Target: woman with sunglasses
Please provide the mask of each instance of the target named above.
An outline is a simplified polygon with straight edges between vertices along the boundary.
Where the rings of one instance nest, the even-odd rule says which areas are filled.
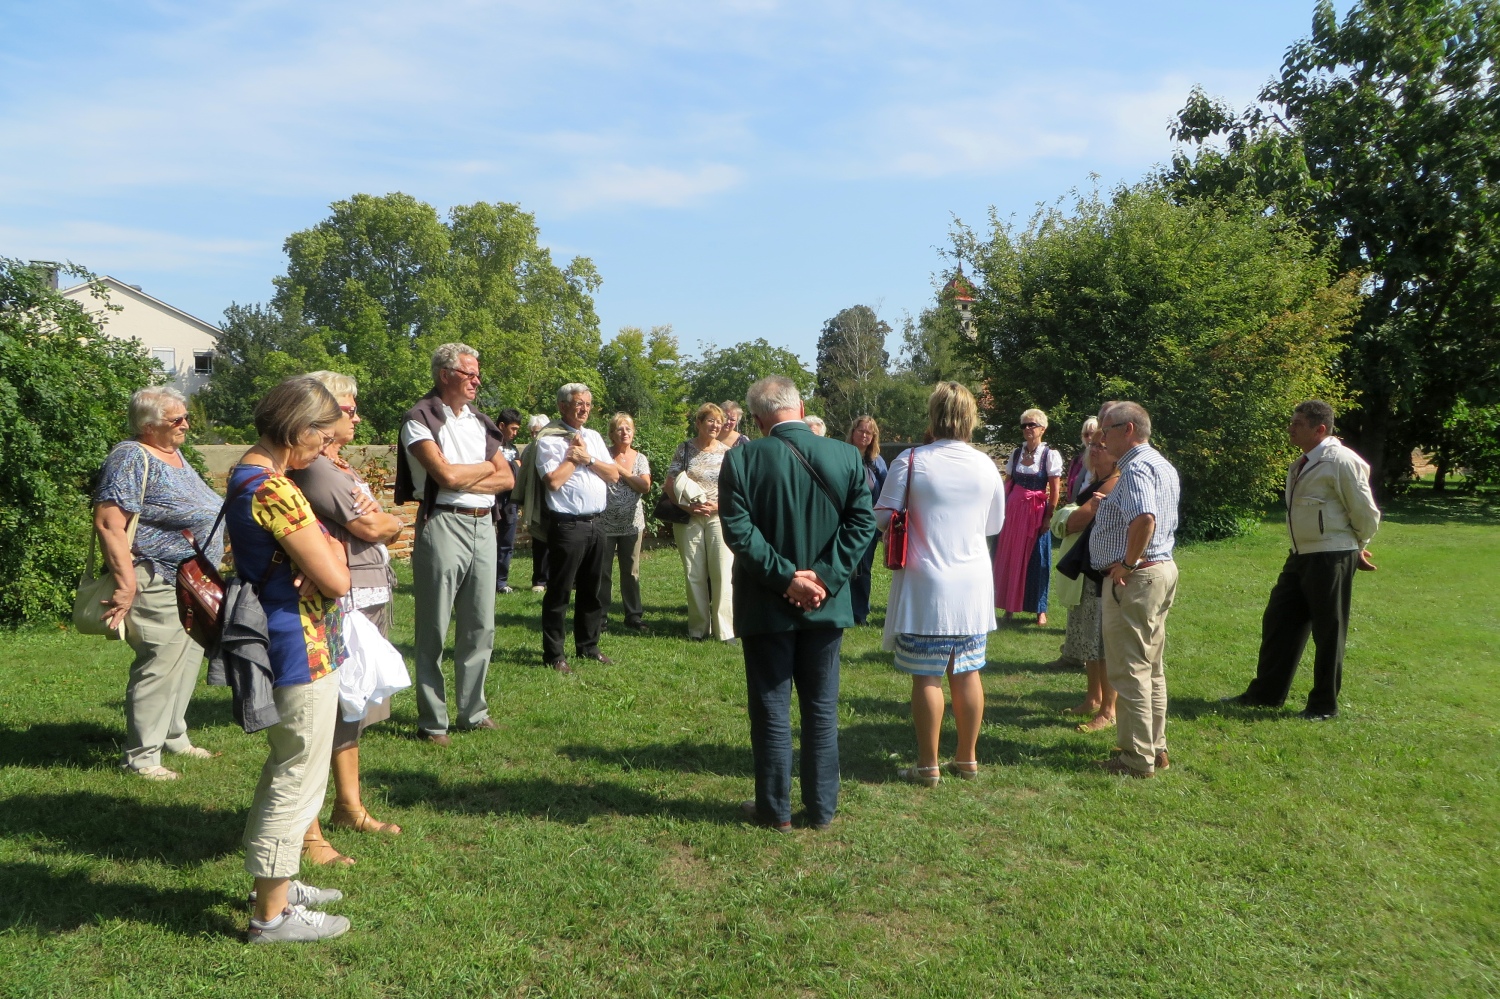
[[[1007,461],[1004,476],[1007,492],[1005,521],[994,558],[995,607],[1004,610],[1007,622],[1015,612],[1036,613],[1038,626],[1046,626],[1051,564],[1051,514],[1057,507],[1061,489],[1062,455],[1041,442],[1048,425],[1047,415],[1039,409],[1027,409],[1021,416],[1022,446],[1014,450]]]
[[[177,614],[175,578],[178,565],[195,554],[183,530],[208,545],[208,556],[216,565],[223,555],[223,537],[208,538],[222,501],[181,454],[189,423],[184,397],[174,387],[156,386],[138,390],[129,403],[129,419],[136,436],[114,447],[105,463],[95,494],[94,520],[115,584],[115,591],[100,609],[101,618],[112,628],[124,622],[125,638],[135,653],[124,698],[127,729],[121,767],[149,780],[175,780],[180,774],[161,765],[163,751],[181,756],[205,758],[216,755],[191,743],[184,714],[197,682],[203,651],[184,631]],[[130,523],[138,517],[132,545]]]
[[[308,467],[287,471],[329,533],[345,547],[351,582],[350,603],[387,636],[391,622],[391,603],[395,579],[386,545],[398,538],[403,525],[397,517],[384,511],[369,486],[340,454],[342,447],[353,441],[358,423],[357,384],[353,377],[333,371],[318,371],[307,375],[328,390],[337,400],[342,415],[331,429],[333,440]],[[339,717],[334,730],[332,756],[335,802],[329,825],[360,831],[399,835],[401,827],[372,819],[361,800],[358,739],[365,728],[390,716],[390,698],[369,706],[364,718],[350,723]],[[304,835],[303,859],[313,864],[352,863],[326,840],[316,817]]]

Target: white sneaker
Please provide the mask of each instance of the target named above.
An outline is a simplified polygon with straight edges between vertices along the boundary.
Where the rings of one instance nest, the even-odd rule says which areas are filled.
[[[195,746],[190,746],[187,749],[175,752],[175,755],[179,755],[202,759],[210,759],[216,757],[218,754],[201,747]]]
[[[137,769],[129,768],[135,775],[147,780],[162,781],[169,781],[178,779],[180,774],[163,766],[158,765]]]
[[[539,585],[535,585],[531,587],[531,592],[536,593],[545,593],[547,588],[546,586]]]
[[[310,942],[338,937],[349,931],[350,923],[346,917],[328,914],[298,906],[289,906],[279,917],[268,924],[261,924],[252,918],[247,932],[247,942],[253,944]]]
[[[296,880],[289,881],[287,904],[291,906],[301,906],[315,909],[340,900],[344,897],[342,892],[336,889],[324,889],[308,885]],[[256,902],[258,893],[253,890],[249,893],[247,901],[252,905]]]

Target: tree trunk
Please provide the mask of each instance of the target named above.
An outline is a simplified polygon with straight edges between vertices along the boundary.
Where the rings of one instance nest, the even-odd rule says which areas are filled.
[[[1444,444],[1438,448],[1436,459],[1436,467],[1433,488],[1433,493],[1444,493],[1446,489],[1446,480],[1450,464],[1449,448]]]

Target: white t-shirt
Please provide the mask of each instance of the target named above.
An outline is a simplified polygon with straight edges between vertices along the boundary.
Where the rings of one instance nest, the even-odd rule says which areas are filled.
[[[970,636],[996,630],[993,575],[986,537],[999,534],[1004,520],[1004,490],[1000,473],[988,456],[962,441],[944,440],[915,449],[915,471],[909,502],[906,567],[893,573],[882,647],[893,650],[895,634]],[[893,460],[883,490],[875,505],[879,524],[888,525],[891,511],[903,509],[911,450]]]
[[[476,464],[485,462],[486,431],[473,409],[466,404],[458,414],[442,403],[446,418],[435,441],[445,459],[452,464]],[[407,449],[415,495],[420,498],[425,492],[427,473],[425,467],[409,451],[419,441],[433,440],[433,436],[424,424],[414,420],[403,425],[400,437],[402,447]],[[469,509],[490,509],[495,501],[495,495],[438,489],[436,504]]]
[[[1024,446],[1014,449],[1007,463],[1007,474],[1038,474],[1040,470],[1038,463],[1041,454],[1045,448],[1046,477],[1062,477],[1062,457],[1060,452],[1045,444],[1039,444],[1032,465],[1028,466],[1022,463],[1025,452]]]
[[[547,489],[546,497],[549,509],[556,513],[583,516],[599,514],[607,507],[608,487],[604,480],[588,467],[576,470],[562,486],[555,490]],[[568,449],[575,440],[574,436],[555,435],[540,438],[533,446],[538,447],[537,470],[542,475],[548,475],[562,464]],[[609,463],[614,460],[601,435],[591,429],[583,428],[577,431],[576,438],[597,462]]]

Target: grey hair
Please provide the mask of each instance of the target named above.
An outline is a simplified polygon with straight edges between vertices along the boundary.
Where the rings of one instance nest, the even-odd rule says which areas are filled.
[[[747,393],[747,403],[753,415],[764,419],[779,411],[797,409],[803,400],[794,381],[786,376],[775,375],[760,379],[751,385]]]
[[[1086,446],[1091,443],[1092,436],[1097,430],[1099,426],[1099,421],[1097,417],[1093,416],[1089,416],[1084,421],[1081,428],[1080,437],[1082,443]]]
[[[558,389],[556,398],[559,409],[571,403],[578,394],[587,393],[592,395],[591,389],[585,383],[567,383]]]
[[[1143,442],[1149,441],[1151,436],[1151,417],[1144,407],[1134,401],[1119,401],[1106,404],[1101,413],[1101,420],[1107,419],[1112,423],[1134,423],[1136,437]]]
[[[544,414],[535,414],[528,419],[527,424],[528,432],[533,435],[546,426],[551,422],[550,418]]]
[[[808,427],[814,431],[814,433],[819,433],[819,428],[821,428],[821,435],[826,435],[827,424],[821,417],[812,414],[805,416],[805,421]]]
[[[357,397],[358,393],[357,381],[352,376],[339,372],[323,370],[308,373],[306,377],[311,378],[324,386],[330,393],[336,397],[348,396]]]
[[[438,382],[440,372],[445,369],[457,370],[460,356],[469,356],[478,361],[480,356],[477,350],[461,342],[449,342],[441,345],[433,352],[431,363],[431,371],[434,384]]]
[[[145,387],[135,392],[130,399],[128,413],[130,424],[134,433],[138,435],[145,432],[148,427],[165,422],[164,414],[168,404],[174,402],[186,406],[186,399],[180,391],[173,387],[165,385]]]

